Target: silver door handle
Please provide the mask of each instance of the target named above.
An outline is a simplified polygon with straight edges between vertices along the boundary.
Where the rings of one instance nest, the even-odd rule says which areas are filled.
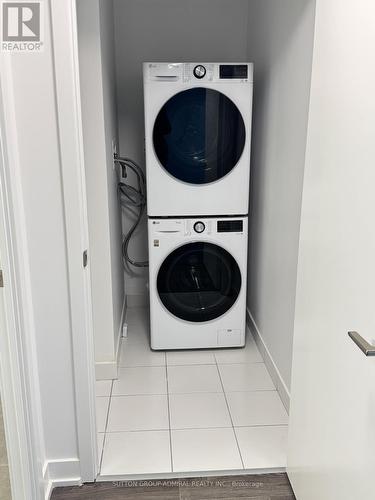
[[[366,356],[375,356],[375,346],[366,341],[359,333],[352,331],[348,332],[349,337],[353,340],[353,341],[361,350]]]

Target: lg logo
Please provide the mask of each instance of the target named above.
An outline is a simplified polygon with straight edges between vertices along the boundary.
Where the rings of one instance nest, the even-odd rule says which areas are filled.
[[[15,52],[26,51],[40,51],[42,47],[42,25],[41,21],[42,15],[42,8],[43,6],[41,2],[35,2],[26,1],[2,1],[2,50]]]

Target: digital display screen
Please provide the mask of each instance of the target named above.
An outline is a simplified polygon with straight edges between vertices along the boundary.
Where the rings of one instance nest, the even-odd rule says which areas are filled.
[[[220,65],[219,71],[220,73],[220,78],[223,79],[247,79],[248,77],[248,66],[246,65]]]
[[[222,220],[217,222],[217,231],[218,233],[227,232],[243,232],[243,221],[241,220]]]

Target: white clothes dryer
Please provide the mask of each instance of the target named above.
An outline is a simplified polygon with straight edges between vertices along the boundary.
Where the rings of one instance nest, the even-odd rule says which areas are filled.
[[[144,75],[145,127],[148,216],[248,215],[253,75],[253,64],[247,63],[143,63]]]
[[[232,347],[239,347],[245,345],[248,218],[246,217],[205,218],[161,218],[148,220],[149,252],[151,346],[154,350]]]

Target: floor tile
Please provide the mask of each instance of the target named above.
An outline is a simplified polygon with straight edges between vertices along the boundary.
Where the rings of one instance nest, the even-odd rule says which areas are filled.
[[[105,432],[108,410],[110,398],[108,397],[96,397],[96,412],[97,428],[97,432]]]
[[[195,366],[168,366],[167,370],[168,374],[168,385],[169,393],[185,393],[208,392],[222,392],[222,388],[216,365],[197,365]]]
[[[148,327],[149,323],[149,307],[128,307],[125,318],[126,324],[138,327]]]
[[[112,380],[100,380],[95,383],[96,396],[104,396],[109,397],[111,392],[112,382]]]
[[[247,363],[264,362],[254,340],[250,336],[247,340],[246,346],[242,348],[230,349],[219,349],[215,351],[215,357],[218,364],[243,363]]]
[[[219,365],[219,369],[225,392],[236,391],[274,390],[275,387],[264,363],[253,363],[251,364],[237,364]]]
[[[140,343],[128,343],[126,340],[121,343],[121,348],[119,364],[120,367],[152,366],[165,366],[166,362],[165,356],[165,352],[161,351],[152,351],[148,343],[138,342]]]
[[[166,367],[131,367],[127,368],[119,368],[119,378],[114,381],[112,393],[114,396],[123,395],[161,394],[167,394]]]
[[[166,353],[167,365],[173,366],[180,365],[208,365],[216,363],[214,355],[212,351],[192,350],[184,350],[182,351],[169,351]]]
[[[146,430],[163,430],[169,428],[168,407],[167,395],[148,395],[146,396],[122,396],[112,397],[108,421],[107,432]]]
[[[111,401],[109,405],[112,381],[98,381],[96,385],[97,396],[98,445],[99,455],[104,443],[101,475],[165,473],[172,471],[169,426],[169,412],[170,417],[174,472],[195,472],[243,469],[243,463],[246,468],[285,467],[285,447],[288,417],[252,337],[248,337],[246,347],[242,349],[167,351],[151,351],[149,344],[149,317],[146,308],[131,308],[127,310],[128,337],[122,341],[119,379],[113,382]],[[107,435],[103,438],[108,416]],[[242,462],[237,440],[243,455]],[[227,394],[223,394],[222,382]],[[236,428],[232,429],[232,419]]]
[[[171,434],[172,442],[173,472],[192,471],[205,471],[222,470],[241,469],[243,468],[234,433],[233,428],[228,429],[203,429],[181,430],[173,430]]]
[[[241,426],[284,425],[288,423],[288,416],[279,396],[276,391],[257,391],[253,392],[232,392],[226,394],[227,399],[234,426],[236,427]]]
[[[122,337],[122,342],[124,342],[130,345],[138,344],[142,344],[150,347],[150,336],[149,332],[143,329],[140,329],[136,327],[128,326],[128,334],[126,337]]]
[[[149,312],[147,308],[142,308],[138,307],[136,308],[129,308],[126,315],[125,320],[128,326],[127,335],[126,339],[129,344],[142,343],[149,345],[150,332],[149,319]]]
[[[205,428],[224,427],[231,427],[232,425],[224,394],[220,393],[197,393],[195,394],[174,394],[169,396],[169,403],[171,423],[171,429],[177,429]]]
[[[235,429],[242,458],[244,463],[244,467],[248,469],[259,468],[286,467],[286,459],[288,426],[267,426],[265,427],[243,427]]]
[[[170,440],[168,431],[149,431],[147,432],[126,432],[107,434],[104,450],[101,472],[102,475],[125,474],[146,474],[171,472]]]

